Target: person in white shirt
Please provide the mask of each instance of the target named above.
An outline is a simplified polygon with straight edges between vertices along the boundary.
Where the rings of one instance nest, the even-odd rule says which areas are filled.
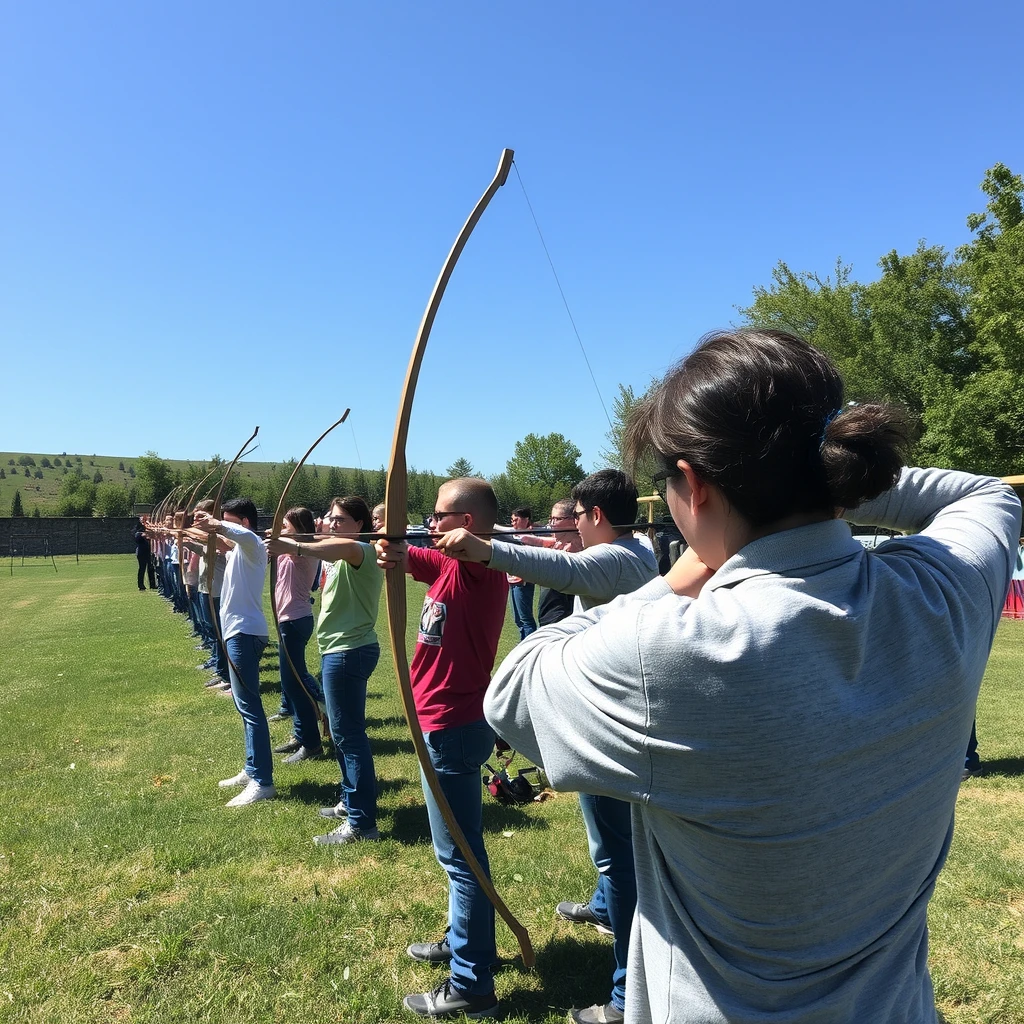
[[[262,596],[267,568],[267,549],[265,543],[254,531],[257,526],[257,510],[251,499],[239,498],[224,503],[221,520],[215,519],[203,512],[196,512],[195,527],[207,533],[215,533],[233,543],[226,562],[220,606],[222,633],[228,657],[232,697],[243,720],[246,758],[244,770],[218,784],[223,788],[245,787],[225,806],[238,807],[274,797],[276,793],[273,783],[269,727],[259,691],[259,668],[261,655],[268,641],[268,628],[262,605]]]

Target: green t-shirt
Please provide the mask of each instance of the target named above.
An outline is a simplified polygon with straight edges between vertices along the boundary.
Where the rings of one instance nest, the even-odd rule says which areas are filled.
[[[317,627],[317,639],[321,655],[357,648],[377,642],[377,636],[374,628],[378,612],[380,595],[383,582],[383,571],[376,565],[376,554],[372,545],[360,542],[364,555],[361,565],[357,568],[343,560],[325,564],[327,577],[323,585],[320,614]]]

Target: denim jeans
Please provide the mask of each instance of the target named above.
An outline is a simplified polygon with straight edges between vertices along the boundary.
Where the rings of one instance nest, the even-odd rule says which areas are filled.
[[[246,758],[245,772],[261,785],[268,786],[272,784],[272,761],[269,728],[259,689],[259,675],[260,659],[267,642],[265,638],[242,633],[228,638],[226,642],[229,664],[231,690],[236,706],[243,720]]]
[[[470,995],[488,995],[494,991],[492,966],[497,958],[494,925],[494,909],[450,835],[421,770],[421,777],[436,858],[449,876],[448,940],[452,954],[450,969],[452,985],[461,992]],[[466,725],[424,733],[424,739],[443,792],[470,846],[485,872],[489,875],[489,863],[482,835],[482,792],[481,768],[493,750],[495,737],[485,720]]]
[[[220,598],[210,598],[211,620],[216,619],[213,653],[214,661],[214,672],[220,679],[229,680],[229,666],[224,646],[217,639],[220,628]]]
[[[532,583],[512,584],[509,589],[515,622],[519,630],[521,640],[524,639],[537,629],[537,625],[533,610],[535,585]]]
[[[356,648],[322,655],[323,688],[331,733],[341,772],[340,800],[348,810],[348,821],[357,831],[376,829],[377,803],[377,779],[365,721],[367,682],[379,660],[380,644],[374,643]]]
[[[579,798],[587,833],[591,857],[599,873],[597,885],[589,906],[597,919],[607,923],[614,933],[613,947],[614,965],[611,1001],[620,1011],[625,1007],[626,971],[631,927],[636,907],[637,893],[633,854],[630,804],[607,796],[597,796],[581,793]]]
[[[294,716],[294,731],[296,739],[310,751],[320,750],[322,743],[319,732],[317,709],[314,702],[321,697],[320,685],[308,671],[305,658],[306,647],[313,631],[314,621],[312,615],[279,623],[279,665],[282,690],[282,706],[290,709]],[[298,679],[292,670],[292,663],[299,674]]]

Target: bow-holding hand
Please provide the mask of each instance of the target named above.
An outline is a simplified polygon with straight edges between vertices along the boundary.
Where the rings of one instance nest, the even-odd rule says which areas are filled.
[[[435,537],[434,541],[435,547],[451,557],[461,561],[488,564],[491,558],[491,542],[476,536],[464,528],[458,528]]]
[[[381,537],[373,542],[377,557],[377,564],[380,568],[385,570],[397,568],[404,572],[406,568],[408,545],[405,541],[390,541]]]
[[[200,531],[205,535],[209,535],[217,532],[221,524],[220,520],[212,517],[209,513],[202,511],[198,511],[194,513],[193,529]]]

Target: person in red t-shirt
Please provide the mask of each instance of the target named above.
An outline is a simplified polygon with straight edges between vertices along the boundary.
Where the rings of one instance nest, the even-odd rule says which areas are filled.
[[[472,563],[460,562],[434,550],[409,547],[381,539],[376,543],[380,566],[388,568],[401,564],[415,580],[428,584],[420,619],[420,628],[410,670],[415,706],[433,766],[454,814],[482,868],[490,871],[482,833],[482,790],[480,769],[494,749],[494,734],[484,719],[482,707],[504,621],[508,590],[506,575]],[[422,780],[435,855],[449,877],[448,927],[440,942],[410,944],[407,952],[414,960],[450,964],[450,976],[431,992],[406,995],[404,1007],[421,1016],[435,1018],[491,1014],[498,1006],[491,969],[496,957],[493,908],[450,835],[426,782]],[[481,478],[459,478],[440,486],[431,528],[445,531],[462,527],[473,532],[490,532],[497,517],[497,500],[489,484]]]

